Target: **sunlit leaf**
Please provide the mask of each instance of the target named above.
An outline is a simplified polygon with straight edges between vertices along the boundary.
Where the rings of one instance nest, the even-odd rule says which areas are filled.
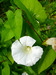
[[[12,30],[14,34],[16,39],[19,39],[21,35],[22,27],[23,19],[22,18],[22,14],[21,9],[20,11],[19,9],[15,11],[15,15],[10,9],[7,13],[8,20],[11,30],[12,28]]]
[[[10,60],[13,65],[14,61],[12,57],[11,52],[8,52],[7,55],[8,59]]]
[[[13,36],[14,38],[14,34],[11,29],[5,28],[4,28],[1,33],[1,41],[5,41],[10,40]]]
[[[3,64],[4,68],[2,70],[2,75],[10,75],[10,68],[7,62],[4,62]]]
[[[35,16],[36,19],[42,22],[44,22],[45,18],[46,20],[46,15],[44,9],[38,0],[20,0],[30,12],[33,16]]]
[[[39,63],[38,69],[38,73],[40,73],[49,67],[54,61],[56,57],[55,51],[52,49],[50,49],[46,54],[42,62],[41,63],[40,65]]]

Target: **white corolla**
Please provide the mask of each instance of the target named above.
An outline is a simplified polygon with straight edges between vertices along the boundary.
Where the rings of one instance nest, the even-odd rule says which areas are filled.
[[[41,57],[43,53],[43,49],[39,46],[33,46],[33,44],[37,41],[32,38],[33,37],[27,36],[23,36],[25,37],[21,37],[18,42],[18,40],[17,40],[12,44],[11,48],[12,56],[14,60],[17,64],[21,64],[27,66],[31,66],[35,64]]]
[[[50,38],[46,40],[46,44],[48,45],[52,45],[52,47],[56,52],[56,38],[54,37],[52,38]]]

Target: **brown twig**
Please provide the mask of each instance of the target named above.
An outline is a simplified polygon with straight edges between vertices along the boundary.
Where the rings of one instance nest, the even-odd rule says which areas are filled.
[[[7,59],[0,62],[1,63],[2,63],[6,61],[7,61]]]
[[[43,42],[43,41],[40,36],[31,25],[30,22],[27,21],[24,17],[23,15],[23,17],[24,19],[33,30],[39,37],[42,42]]]

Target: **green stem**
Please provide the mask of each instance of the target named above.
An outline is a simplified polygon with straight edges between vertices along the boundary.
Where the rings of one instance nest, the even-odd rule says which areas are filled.
[[[33,30],[38,36],[42,42],[43,42],[42,38],[40,36],[36,31],[31,25],[24,17],[23,15],[23,17],[24,19]]]

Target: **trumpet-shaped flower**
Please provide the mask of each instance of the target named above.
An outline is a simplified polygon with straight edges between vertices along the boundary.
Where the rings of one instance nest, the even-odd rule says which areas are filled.
[[[35,64],[41,57],[43,53],[43,49],[39,46],[33,46],[33,44],[37,41],[35,40],[29,36],[25,36],[21,38],[20,39],[19,41],[17,40],[13,43],[11,47],[12,55],[12,56],[14,60],[17,64],[23,64],[21,65],[31,66]]]

